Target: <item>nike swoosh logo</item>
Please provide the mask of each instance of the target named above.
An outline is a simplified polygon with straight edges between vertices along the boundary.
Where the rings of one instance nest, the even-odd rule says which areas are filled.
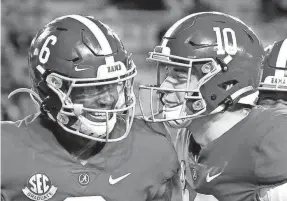
[[[222,172],[219,173],[212,176],[208,175],[210,174],[209,172],[206,178],[207,183],[211,182],[211,181],[222,174]]]
[[[83,71],[88,69],[90,68],[78,68],[78,66],[76,66],[75,69],[75,71]]]
[[[122,176],[115,179],[114,180],[110,174],[109,180],[109,182],[112,186],[113,185],[117,183],[130,175],[132,173],[127,173],[129,174],[126,174]]]
[[[224,171],[224,170],[228,164],[227,160],[226,162],[225,160],[223,168],[222,167],[221,172],[212,176],[210,176],[210,172],[213,170],[211,169],[215,167],[212,167],[206,177],[206,179],[207,183],[211,182],[213,180],[217,177],[221,175]]]

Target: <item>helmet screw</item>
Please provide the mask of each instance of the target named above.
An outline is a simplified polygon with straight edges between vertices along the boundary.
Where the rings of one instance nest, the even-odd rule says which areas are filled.
[[[47,82],[54,87],[54,88],[59,89],[62,87],[63,83],[63,82],[60,78],[53,75],[48,75],[46,79]]]
[[[193,109],[196,111],[198,111],[204,108],[204,106],[202,100],[199,100],[195,101],[192,105]]]
[[[69,118],[65,115],[61,113],[58,113],[57,118],[57,120],[61,123],[65,125],[68,124],[69,120]]]
[[[201,69],[202,72],[206,74],[211,72],[212,68],[212,65],[209,63],[207,63],[203,65]]]
[[[216,100],[217,96],[214,94],[212,95],[211,96],[211,100],[214,100],[212,101]]]

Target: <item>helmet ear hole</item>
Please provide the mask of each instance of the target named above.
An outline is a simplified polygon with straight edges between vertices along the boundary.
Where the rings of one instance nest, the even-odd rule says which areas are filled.
[[[229,90],[237,84],[240,83],[236,80],[230,80],[225,82],[224,82],[218,85],[217,86],[222,89],[226,91],[228,91]]]

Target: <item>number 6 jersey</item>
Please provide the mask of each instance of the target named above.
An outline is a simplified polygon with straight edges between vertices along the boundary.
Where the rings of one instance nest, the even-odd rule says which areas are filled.
[[[107,143],[101,152],[88,160],[84,165],[69,154],[58,142],[52,133],[41,125],[38,117],[33,115],[27,117],[23,120],[16,122],[2,122],[1,151],[2,168],[1,177],[1,191],[2,199],[7,200],[16,200],[22,201],[35,200],[40,201],[44,200],[67,201],[103,201],[107,200],[120,201],[133,201],[154,200],[159,191],[165,191],[162,186],[171,179],[178,172],[178,162],[176,154],[171,143],[163,136],[153,133],[142,120],[135,119],[133,126],[128,137],[121,141],[113,143]]]

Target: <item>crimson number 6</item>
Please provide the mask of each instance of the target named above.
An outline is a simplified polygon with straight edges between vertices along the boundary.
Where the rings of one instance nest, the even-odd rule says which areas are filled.
[[[57,41],[57,37],[53,35],[49,35],[43,45],[39,54],[39,61],[43,64],[47,63],[48,60],[50,55],[50,49],[47,47],[50,42],[52,44],[50,45],[55,45],[55,44]]]
[[[230,28],[223,28],[221,34],[221,31],[219,27],[213,27],[213,31],[214,30],[216,34],[217,44],[217,54],[219,55],[223,55],[226,53],[230,55],[235,55],[237,52],[237,44],[235,32]],[[232,41],[229,41],[228,34],[230,34],[231,38]],[[222,41],[222,37],[223,35],[223,39]]]

